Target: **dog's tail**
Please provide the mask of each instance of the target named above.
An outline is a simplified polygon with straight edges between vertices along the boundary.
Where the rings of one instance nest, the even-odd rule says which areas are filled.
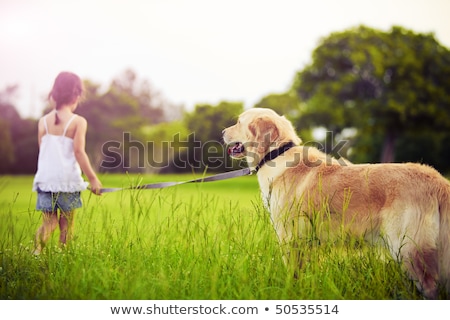
[[[450,183],[446,183],[442,192],[439,203],[439,211],[440,215],[439,228],[438,246],[439,258],[439,281],[441,286],[445,289],[447,297],[445,298],[450,299]]]

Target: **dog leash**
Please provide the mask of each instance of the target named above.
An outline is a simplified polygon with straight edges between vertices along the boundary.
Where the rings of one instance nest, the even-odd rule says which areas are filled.
[[[100,193],[106,193],[119,191],[126,190],[131,190],[154,189],[158,189],[165,188],[177,185],[191,183],[208,182],[224,180],[242,176],[251,175],[253,172],[248,167],[243,169],[237,170],[218,174],[211,176],[190,180],[185,181],[171,182],[163,182],[148,184],[122,188],[102,188]]]
[[[122,188],[103,188],[99,191],[102,193],[106,193],[125,190],[159,189],[173,186],[190,183],[208,182],[224,180],[243,176],[250,175],[255,172],[256,174],[260,168],[267,162],[272,160],[281,155],[288,150],[295,146],[291,141],[277,149],[274,150],[267,154],[258,164],[253,171],[248,167],[243,169],[222,173],[211,176],[190,180],[185,181],[173,182],[162,182],[150,184],[141,185],[132,187]]]

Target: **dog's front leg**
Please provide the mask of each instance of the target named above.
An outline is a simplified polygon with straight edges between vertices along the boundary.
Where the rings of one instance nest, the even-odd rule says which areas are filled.
[[[272,222],[277,235],[283,260],[289,272],[297,279],[299,272],[304,266],[308,258],[307,252],[308,248],[308,241],[301,235],[305,235],[309,223],[307,217],[296,217],[290,213],[284,214],[272,215]]]

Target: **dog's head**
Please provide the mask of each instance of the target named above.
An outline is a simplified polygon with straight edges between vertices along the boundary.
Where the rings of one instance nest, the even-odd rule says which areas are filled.
[[[231,157],[239,159],[246,158],[250,167],[255,167],[264,156],[272,150],[278,148],[282,145],[288,142],[292,142],[297,145],[301,143],[300,139],[297,135],[291,123],[283,116],[278,115],[274,110],[263,108],[255,108],[245,111],[240,115],[236,124],[223,130],[223,137],[224,141],[228,146],[228,153]]]

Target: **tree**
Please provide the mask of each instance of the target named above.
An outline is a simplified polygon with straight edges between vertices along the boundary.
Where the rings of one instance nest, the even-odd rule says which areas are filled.
[[[9,103],[4,94],[4,92],[0,92],[0,114],[3,116],[0,120],[0,153],[2,156],[2,160],[0,166],[0,173],[11,173],[12,168],[16,159],[15,152],[16,148],[14,144],[14,136],[15,138],[20,127],[21,118],[14,106]]]
[[[13,104],[13,102],[19,88],[16,84],[12,86],[8,86],[3,90],[0,91],[0,112],[1,116],[0,123],[0,152],[2,159],[0,166],[0,173],[7,174],[28,174],[36,172],[36,166],[38,153],[37,136],[37,121],[30,119],[22,119]]]
[[[20,174],[25,174],[35,173],[37,169],[37,163],[39,151],[37,133],[38,122],[33,119],[21,119],[19,127],[14,132],[13,138],[15,151],[15,161],[14,166],[11,173]]]
[[[295,76],[293,87],[302,101],[306,102],[306,107],[297,123],[300,126],[324,126],[335,132],[340,132],[345,128],[352,127],[357,129],[359,142],[354,148],[364,148],[370,140],[360,138],[364,136],[380,137],[382,142],[381,162],[390,162],[395,159],[394,146],[405,136],[418,131],[447,132],[450,128],[450,91],[450,51],[438,43],[432,34],[417,34],[396,26],[388,33],[362,26],[342,32],[334,33],[322,40],[319,46],[314,50],[312,63]]]
[[[124,135],[127,134],[136,138],[139,136],[140,128],[147,124],[140,112],[140,108],[139,103],[135,97],[128,94],[112,85],[106,93],[101,94],[98,90],[100,86],[86,81],[84,82],[87,94],[87,100],[77,107],[77,113],[86,118],[88,123],[88,128],[86,140],[86,151],[91,157],[94,166],[100,171],[132,171],[130,161],[131,154],[127,152],[123,152],[124,142]],[[102,167],[105,152],[104,147],[107,142],[115,142],[122,155],[120,164],[109,167]]]
[[[10,126],[8,121],[0,119],[0,153],[2,156],[2,161],[0,161],[0,174],[8,173],[11,168],[13,164],[15,159],[14,152],[14,145],[12,141],[11,134]]]
[[[149,80],[145,79],[140,80],[135,72],[131,69],[127,69],[120,75],[112,81],[110,89],[118,93],[129,97],[137,101],[139,108],[139,112],[142,118],[146,121],[154,124],[163,122],[169,120],[179,119],[180,114],[182,114],[182,108],[171,103],[158,91],[152,87]]]
[[[151,143],[146,140],[145,128],[150,125],[154,125],[178,118],[182,115],[181,108],[170,103],[158,92],[152,88],[148,80],[140,80],[134,71],[128,69],[112,81],[107,93],[99,93],[99,86],[86,81],[85,83],[88,99],[79,107],[78,112],[88,120],[89,128],[87,135],[87,149],[92,155],[93,161],[99,171],[120,172],[145,172],[150,170],[145,161],[146,156],[150,155],[151,151],[146,149]],[[105,154],[114,154],[116,158],[105,161]],[[114,146],[114,150],[110,152],[104,148]]]
[[[293,92],[285,92],[287,93],[274,94],[270,94],[262,98],[259,102],[254,105],[255,108],[269,108],[275,111],[280,115],[284,115],[289,118],[295,118],[299,116],[300,112],[300,102],[297,95]]]
[[[235,122],[238,115],[243,112],[243,103],[239,102],[228,102],[224,101],[215,106],[206,104],[197,105],[193,111],[185,115],[185,121],[187,129],[192,133],[188,136],[189,146],[188,158],[182,161],[190,165],[187,169],[191,170],[194,169],[202,171],[208,168],[211,170],[222,171],[233,166],[230,159],[226,154],[222,139],[222,132],[226,127],[230,126]]]
[[[239,102],[231,102],[223,101],[216,105],[202,104],[196,105],[193,111],[185,115],[185,122],[188,129],[196,134],[196,139],[203,142],[212,141],[222,141],[222,130],[233,124],[239,114],[243,112],[243,103]]]
[[[145,173],[176,172],[178,168],[174,168],[173,164],[180,155],[180,151],[186,151],[179,145],[180,148],[176,148],[175,145],[176,141],[185,142],[185,147],[188,140],[189,133],[183,121],[172,121],[154,125],[150,125],[142,128],[141,130],[146,142],[145,147],[147,148],[146,159],[147,166],[145,168]]]

